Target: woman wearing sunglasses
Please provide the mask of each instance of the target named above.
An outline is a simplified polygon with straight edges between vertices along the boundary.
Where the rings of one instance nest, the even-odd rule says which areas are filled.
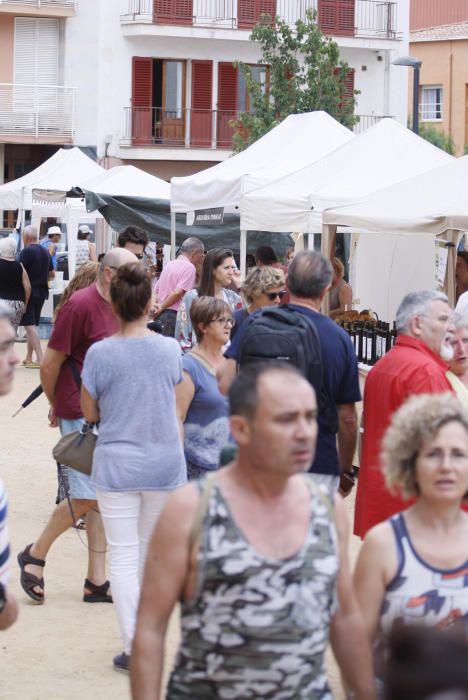
[[[231,340],[240,326],[247,316],[259,308],[267,306],[278,305],[286,301],[285,276],[281,269],[268,266],[264,266],[251,269],[243,283],[240,291],[245,304],[244,308],[234,312],[233,318],[235,323],[231,333]]]
[[[229,338],[233,322],[230,306],[224,300],[213,297],[203,296],[193,302],[190,309],[191,322],[198,343],[183,358],[183,380],[176,388],[176,406],[180,429],[184,444],[188,479],[196,479],[213,470],[218,468],[220,451],[229,441],[228,408],[227,399],[219,392],[216,374],[217,370],[224,364],[223,350]]]

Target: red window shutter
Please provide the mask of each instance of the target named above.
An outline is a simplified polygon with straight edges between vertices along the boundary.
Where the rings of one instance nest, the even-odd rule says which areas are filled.
[[[323,33],[337,36],[341,35],[350,36],[354,36],[355,32],[355,24],[354,20],[355,8],[355,0],[318,0],[318,21],[320,29]]]
[[[262,14],[268,14],[272,19],[273,24],[276,14],[276,0],[238,0],[238,28],[253,28],[258,22]]]
[[[153,19],[156,24],[192,24],[193,20],[193,0],[154,0],[153,7]]]
[[[344,89],[343,100],[339,106],[340,108],[350,100],[354,99],[354,91],[355,73],[355,69],[349,69],[347,74],[343,81]],[[334,72],[337,74],[341,71],[337,67]]]
[[[237,68],[230,63],[219,63],[218,68],[218,90],[217,133],[217,143],[218,147],[225,147],[229,148],[232,144],[233,129],[228,125],[231,120],[236,118],[237,114]]]
[[[146,57],[133,57],[132,67],[132,139],[134,144],[147,144],[152,142],[152,77],[153,59]]]
[[[192,78],[191,89],[192,103],[190,129],[191,135],[191,145],[195,147],[210,147],[212,139],[212,87],[213,65],[212,61],[202,61],[194,60],[192,63]]]

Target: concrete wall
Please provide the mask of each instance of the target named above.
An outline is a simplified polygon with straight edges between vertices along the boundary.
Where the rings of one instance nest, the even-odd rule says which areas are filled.
[[[468,0],[411,0],[410,27],[411,31],[419,29],[426,28],[468,20]]]
[[[14,38],[14,17],[9,15],[0,15],[0,83],[12,83],[13,79]]]

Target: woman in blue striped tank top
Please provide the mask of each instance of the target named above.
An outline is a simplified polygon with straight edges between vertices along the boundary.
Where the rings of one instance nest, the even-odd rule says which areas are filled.
[[[468,495],[468,412],[453,394],[412,396],[395,414],[383,442],[382,463],[387,487],[415,500],[409,508],[370,530],[361,549],[355,572],[355,585],[370,638],[374,642],[376,675],[379,680],[383,679],[388,636],[395,624],[430,626],[442,631],[459,626],[468,643],[468,515],[462,508],[463,499]]]

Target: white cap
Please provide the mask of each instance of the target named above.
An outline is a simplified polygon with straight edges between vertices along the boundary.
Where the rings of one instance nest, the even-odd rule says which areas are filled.
[[[54,225],[54,226],[49,227],[47,233],[48,236],[57,235],[63,235],[59,226]]]
[[[80,225],[78,229],[78,231],[82,233],[87,234],[91,233],[92,231],[89,226],[85,225]]]

